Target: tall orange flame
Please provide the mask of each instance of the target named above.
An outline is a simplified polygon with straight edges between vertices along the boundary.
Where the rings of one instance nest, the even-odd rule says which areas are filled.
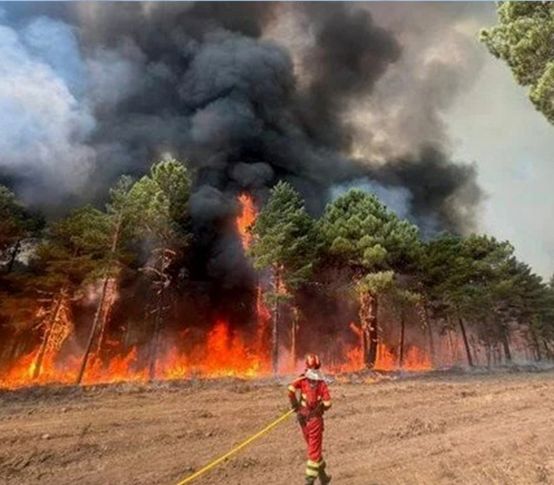
[[[236,220],[236,224],[243,248],[246,250],[251,246],[252,240],[252,235],[250,231],[251,227],[254,223],[258,214],[253,197],[246,193],[243,193],[238,196],[238,200],[241,210],[240,214]]]

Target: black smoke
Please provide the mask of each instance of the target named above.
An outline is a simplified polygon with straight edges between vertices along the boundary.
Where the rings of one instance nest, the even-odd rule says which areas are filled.
[[[188,161],[196,176],[190,207],[195,235],[193,251],[197,254],[191,277],[209,279],[229,289],[253,279],[230,222],[237,212],[236,194],[246,189],[262,201],[277,180],[289,180],[305,197],[309,210],[317,215],[329,200],[331,188],[366,177],[386,187],[401,187],[410,192],[411,218],[434,230],[463,231],[471,227],[474,209],[480,197],[474,167],[451,163],[445,147],[434,146],[379,165],[350,157],[353,129],[347,113],[362,100],[370,97],[380,78],[402,57],[403,47],[394,34],[376,24],[368,10],[349,3],[289,4],[286,9],[303,20],[309,45],[301,54],[291,52],[284,44],[265,35],[279,19],[286,6],[274,3],[86,3],[13,6],[5,10],[13,25],[23,25],[38,14],[61,20],[73,28],[88,75],[85,94],[80,98],[94,119],[94,126],[79,141],[95,154],[83,197],[99,201],[106,196],[108,186],[122,173],[140,175],[166,152]],[[37,203],[55,205],[66,198],[45,190]],[[38,182],[33,170],[25,174],[29,186]],[[21,177],[11,166],[8,176]]]

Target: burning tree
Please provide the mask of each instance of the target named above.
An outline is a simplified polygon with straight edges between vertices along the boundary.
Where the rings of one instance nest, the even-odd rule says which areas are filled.
[[[167,159],[152,166],[150,173],[136,182],[129,192],[129,202],[132,223],[135,233],[135,238],[139,239],[149,255],[142,269],[152,280],[152,295],[149,312],[153,319],[153,334],[150,347],[149,375],[152,380],[155,376],[158,345],[162,324],[167,306],[167,294],[172,282],[171,267],[182,253],[187,243],[187,207],[190,190],[190,177],[184,164],[174,159]]]
[[[392,305],[399,320],[400,326],[400,336],[398,344],[398,366],[401,370],[404,366],[406,355],[406,323],[408,311],[412,308],[418,308],[421,299],[421,295],[408,289],[395,287],[391,294]],[[424,324],[426,323],[424,319],[420,319]]]
[[[249,252],[254,260],[254,266],[260,270],[268,269],[271,274],[271,290],[265,294],[272,309],[272,367],[275,374],[278,369],[278,350],[280,327],[280,307],[285,302],[290,302],[294,297],[294,291],[298,288],[310,277],[318,252],[318,241],[315,223],[305,209],[303,200],[290,184],[280,181],[271,191],[270,198],[260,213],[252,229],[254,238]],[[294,307],[291,332],[292,341],[294,342],[297,324]]]
[[[39,246],[35,263],[36,274],[29,274],[27,284],[36,291],[44,308],[41,314],[42,343],[34,366],[34,378],[39,376],[44,358],[49,350],[59,350],[64,341],[72,332],[72,323],[69,317],[71,299],[78,297],[77,293],[85,282],[93,280],[97,275],[98,267],[106,257],[106,249],[109,245],[109,220],[106,214],[91,207],[87,206],[77,210],[67,218],[50,225],[47,231],[46,240]]]
[[[350,269],[351,280],[359,296],[359,315],[362,333],[362,341],[364,361],[368,367],[373,367],[376,361],[379,336],[378,309],[379,295],[393,285],[395,271],[405,270],[413,261],[419,247],[418,229],[407,221],[399,219],[394,213],[390,211],[374,196],[358,190],[351,190],[327,206],[319,227],[324,238],[325,250],[329,257],[329,264],[343,265]]]
[[[167,159],[153,165],[149,174],[134,183],[129,177],[122,177],[111,193],[111,201],[107,207],[107,216],[110,221],[110,244],[103,266],[99,270],[102,276],[102,283],[100,295],[77,379],[78,385],[82,381],[90,354],[96,340],[96,355],[100,353],[101,341],[105,329],[110,301],[107,295],[116,291],[119,272],[129,261],[129,246],[140,244],[149,254],[143,268],[152,278],[153,295],[156,302],[151,312],[154,316],[154,334],[151,346],[150,373],[153,378],[155,365],[157,344],[164,305],[164,295],[170,281],[167,273],[171,260],[175,259],[177,248],[185,245],[184,228],[190,182],[186,167],[175,159]]]
[[[123,247],[122,240],[129,239],[131,213],[129,201],[129,192],[133,180],[125,176],[120,178],[116,185],[110,192],[111,200],[107,207],[107,212],[106,216],[109,222],[109,247],[106,247],[106,257],[102,259],[97,269],[97,277],[101,279],[101,289],[93,320],[90,329],[82,360],[77,377],[77,384],[81,383],[86,370],[90,354],[96,341],[96,356],[100,353],[103,337],[107,321],[109,309],[113,303],[113,298],[108,298],[108,294],[114,294],[117,287],[116,281],[124,261],[127,255]]]

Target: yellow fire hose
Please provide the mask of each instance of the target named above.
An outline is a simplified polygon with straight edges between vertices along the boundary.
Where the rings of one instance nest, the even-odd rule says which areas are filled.
[[[268,432],[290,416],[295,410],[290,410],[268,425],[260,431],[250,437],[225,454],[211,462],[199,470],[178,483],[177,485],[183,485],[191,482],[227,459],[248,445]]]

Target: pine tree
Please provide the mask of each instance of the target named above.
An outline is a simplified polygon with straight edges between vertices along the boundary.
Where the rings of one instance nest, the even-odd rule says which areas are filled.
[[[393,286],[395,271],[403,270],[412,264],[419,250],[418,229],[408,221],[399,219],[394,213],[390,211],[373,195],[357,190],[351,190],[327,206],[320,223],[320,228],[325,246],[325,252],[331,257],[331,264],[345,265],[350,268],[354,285],[360,300],[360,321],[362,328],[364,361],[369,368],[375,366],[379,338],[378,307],[380,294]]]
[[[272,289],[266,295],[272,307],[272,364],[273,372],[277,373],[278,361],[278,346],[280,330],[279,311],[282,303],[291,299],[295,290],[301,286],[310,276],[317,258],[318,246],[315,223],[305,210],[304,203],[300,196],[291,185],[285,182],[279,182],[271,191],[269,199],[261,211],[252,229],[253,241],[249,253],[253,258],[255,268],[262,270],[267,269],[271,271]]]
[[[42,323],[42,342],[35,366],[34,374],[36,378],[40,373],[42,362],[46,352],[53,347],[54,337],[57,350],[71,331],[64,327],[68,325],[68,318],[62,318],[62,312],[69,312],[72,299],[85,282],[90,282],[97,278],[99,268],[103,266],[109,244],[109,218],[102,212],[89,206],[76,210],[66,218],[51,224],[47,229],[46,240],[37,248],[37,258],[33,265],[33,272],[27,276],[27,284],[38,291],[49,308],[45,313]]]
[[[129,193],[131,220],[137,238],[141,240],[142,245],[148,249],[150,256],[142,270],[151,277],[153,294],[151,305],[153,318],[153,334],[150,347],[149,375],[151,379],[155,378],[158,347],[162,323],[167,305],[167,297],[172,281],[171,267],[183,252],[188,242],[187,224],[188,216],[187,208],[190,191],[190,176],[185,165],[174,159],[167,159],[153,165],[149,174],[143,177],[133,185]]]

